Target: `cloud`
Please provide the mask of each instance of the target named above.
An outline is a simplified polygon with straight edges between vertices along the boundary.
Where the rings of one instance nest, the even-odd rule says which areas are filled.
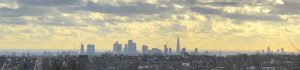
[[[254,20],[269,21],[283,21],[283,19],[278,16],[274,15],[254,15],[240,14],[224,14],[226,15],[222,15],[225,17],[234,19],[245,20],[253,21]]]
[[[23,6],[21,7],[16,9],[4,8],[0,8],[0,16],[5,17],[13,17],[28,16],[43,16],[51,14],[57,14],[58,12],[58,10],[54,8],[37,7],[33,7]]]
[[[81,4],[82,0],[18,0],[18,3],[22,5],[37,6],[47,6],[45,7],[52,6],[61,6],[59,7],[64,6],[68,6],[77,5]]]
[[[141,14],[143,15],[147,15],[163,12],[169,10],[167,7],[157,6],[153,4],[139,2],[126,4],[121,4],[116,6],[114,5],[104,4],[100,4],[92,2],[87,2],[87,5],[79,8],[82,10],[91,11],[106,13],[114,14],[119,15],[133,15],[137,14],[137,15]]]
[[[230,0],[226,1],[219,1],[205,2],[206,1],[198,2],[202,5],[207,5],[218,6],[222,7],[223,6],[237,6],[242,5],[242,2],[244,1],[237,1],[239,0],[235,1],[231,1]]]
[[[298,0],[284,0],[284,2],[283,0],[284,4],[276,5],[274,6],[270,13],[275,14],[295,14],[299,15],[300,13],[300,9],[299,11],[300,7],[299,8],[300,4],[300,1]]]
[[[190,7],[190,10],[198,13],[212,15],[222,15],[224,12],[221,10],[212,8],[204,7]]]
[[[250,20],[250,21],[254,20],[269,21],[281,21],[284,20],[279,17],[280,16],[275,15],[261,14],[250,14],[252,15],[248,14],[234,13],[229,13],[225,12],[221,9],[217,9],[206,7],[191,7],[190,9],[195,12],[205,15],[212,15],[219,16],[232,19],[245,20]]]
[[[19,7],[19,5],[13,0],[0,0],[0,8],[6,8],[15,9]]]

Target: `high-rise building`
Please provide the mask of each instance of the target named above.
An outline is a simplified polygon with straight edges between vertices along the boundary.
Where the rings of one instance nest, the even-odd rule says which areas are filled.
[[[124,55],[128,55],[128,45],[126,43],[124,46]]]
[[[88,44],[87,47],[87,53],[90,57],[91,56],[95,54],[95,45],[93,44]]]
[[[187,53],[186,48],[182,48],[181,51],[183,53]]]
[[[284,49],[285,48],[281,48],[281,54],[285,54]]]
[[[172,49],[170,47],[169,49],[168,52],[169,50],[169,55],[172,55]]]
[[[258,50],[257,49],[256,54],[260,54],[260,50]]]
[[[187,48],[182,48],[181,51],[181,55],[187,55],[188,53],[186,49]]]
[[[132,56],[136,56],[137,54],[136,45],[137,44],[132,41],[133,40],[128,40],[128,45],[127,43],[128,47],[128,55]]]
[[[116,54],[121,54],[122,47],[122,43],[121,45],[117,40],[117,42],[113,44],[113,53]]]
[[[271,54],[271,52],[270,47],[267,47],[267,54]]]
[[[148,53],[148,46],[146,45],[142,45],[142,55],[147,55]]]
[[[81,44],[80,51],[80,55],[83,55],[84,53],[84,44]]]
[[[169,52],[166,44],[164,46],[164,55],[169,55],[169,53],[167,52]]]
[[[152,54],[155,55],[162,55],[163,54],[161,50],[156,48],[152,48]]]
[[[179,37],[177,39],[176,52],[176,54],[181,54],[180,51],[181,53],[180,49],[181,50],[180,46]]]
[[[194,53],[194,55],[198,55],[198,48],[195,48]]]

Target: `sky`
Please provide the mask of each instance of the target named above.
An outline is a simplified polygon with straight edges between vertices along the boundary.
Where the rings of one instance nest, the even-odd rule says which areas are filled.
[[[290,46],[290,42],[294,43],[296,47],[300,47],[300,0],[0,0],[0,49],[78,49],[81,43],[86,44],[91,43],[95,44],[97,50],[111,50],[114,42],[118,41],[123,44],[127,43],[127,39],[131,39],[137,43],[138,49],[145,44],[152,48],[158,48],[162,49],[164,44],[166,44],[175,50],[177,36],[180,37],[180,42],[182,47],[185,47],[189,50],[196,48],[200,50],[215,50],[252,51],[264,49],[269,45],[274,52],[276,49],[283,48],[287,51],[297,51]]]

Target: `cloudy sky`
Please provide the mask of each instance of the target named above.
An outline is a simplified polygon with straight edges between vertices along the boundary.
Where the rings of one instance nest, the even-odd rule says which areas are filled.
[[[288,51],[296,51],[290,46],[289,42],[294,42],[296,46],[300,46],[300,0],[0,0],[0,49],[78,49],[80,43],[94,43],[98,50],[111,50],[113,42],[118,41],[125,44],[128,39],[133,39],[137,44],[139,50],[141,45],[146,44],[150,47],[163,48],[164,43],[175,49],[176,38],[180,37],[182,46],[187,48],[190,50],[196,48],[203,50],[257,50],[264,49],[269,45],[273,51],[279,48],[284,48]]]

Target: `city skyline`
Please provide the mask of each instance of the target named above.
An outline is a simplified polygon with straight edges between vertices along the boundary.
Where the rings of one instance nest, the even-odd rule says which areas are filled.
[[[300,0],[0,0],[0,64],[1,70],[300,70]]]
[[[163,49],[164,44],[168,43],[168,48],[172,48],[173,51],[176,51],[176,38],[180,37],[181,43],[180,41],[181,48],[185,47],[187,51],[196,49],[209,51],[213,50],[228,51],[256,51],[269,46],[272,50],[279,50],[279,48],[285,48],[284,51],[289,52],[297,52],[289,42],[295,43],[295,47],[300,48],[300,27],[299,23],[300,13],[299,9],[300,4],[300,0],[65,0],[0,0],[0,49],[79,49],[78,46],[82,43],[87,44],[91,43],[96,45],[95,50],[112,50],[112,44],[116,42],[116,40],[123,44],[127,43],[128,38],[136,43],[137,49],[142,49],[141,46],[145,44],[150,47]]]
[[[156,48],[152,47],[152,48],[144,44],[140,47],[143,49],[136,49],[139,47],[132,41],[134,40],[128,40],[126,44],[119,43],[119,41],[114,42],[112,48],[114,48],[110,51],[103,52],[106,53],[110,53],[114,55],[123,55],[132,56],[147,55],[151,55],[155,54],[160,55],[183,55],[187,53],[191,55],[208,55],[208,54],[213,51],[204,50],[201,50],[201,54],[198,49],[199,48],[194,48],[194,50],[187,50],[187,48],[183,47],[181,48],[179,42],[180,44],[179,36],[176,41],[176,51],[172,51],[171,49],[173,49],[166,44],[164,44],[163,49]],[[269,45],[267,48],[266,46],[266,52],[265,49],[258,49],[255,51],[248,51],[248,53],[244,52],[232,51],[236,54],[270,54],[268,55],[274,54],[272,55],[277,54],[283,55],[288,54],[296,54],[292,52],[285,52],[284,48],[275,48],[278,50],[272,50]],[[93,53],[96,53],[96,49],[90,50],[88,48],[89,45],[93,45],[95,49],[95,45],[92,44],[87,44],[87,49],[85,54],[84,49],[84,44],[81,44],[80,47],[79,51],[79,55],[91,55],[87,52],[92,51]],[[222,55],[224,51],[218,51],[219,56],[224,56]],[[214,55],[216,55],[215,51],[212,52],[214,52]],[[96,54],[92,54],[94,55]]]

